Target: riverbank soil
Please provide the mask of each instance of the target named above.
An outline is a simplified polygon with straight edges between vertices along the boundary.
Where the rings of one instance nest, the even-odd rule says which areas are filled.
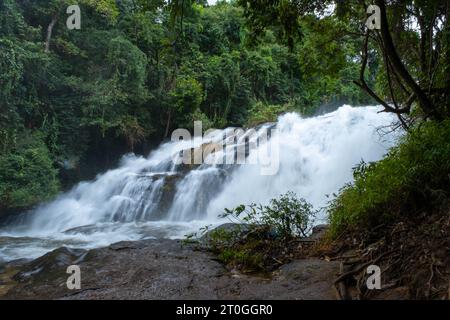
[[[403,220],[391,225],[381,225],[369,231],[344,235],[323,251],[327,260],[340,262],[340,275],[334,282],[338,298],[347,299],[450,299],[450,212],[447,208],[447,214],[440,213],[433,215],[423,214]],[[368,290],[367,281],[372,274],[367,272],[370,265],[379,266],[381,273],[381,290]]]

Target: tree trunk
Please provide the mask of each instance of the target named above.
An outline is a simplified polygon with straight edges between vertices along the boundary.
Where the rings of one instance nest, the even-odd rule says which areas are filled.
[[[405,67],[398,54],[395,48],[389,29],[388,21],[386,12],[386,8],[384,0],[375,0],[376,4],[380,7],[381,23],[381,35],[386,54],[391,62],[393,67],[398,75],[403,79],[408,87],[413,91],[423,110],[427,115],[431,115],[437,117],[435,111],[429,98],[412,77]]]
[[[169,109],[168,116],[166,126],[164,137],[165,138],[167,138],[168,137],[171,123],[171,112]]]
[[[54,16],[51,21],[47,29],[47,32],[45,44],[45,51],[46,53],[50,52],[50,45],[53,29],[57,21],[57,17],[55,16]]]

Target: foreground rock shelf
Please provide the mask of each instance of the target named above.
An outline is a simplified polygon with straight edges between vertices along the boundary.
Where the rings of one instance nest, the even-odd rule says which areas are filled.
[[[184,245],[178,240],[157,239],[132,242],[121,242],[105,248],[94,249],[89,251],[76,249],[60,248],[30,262],[18,261],[9,263],[0,267],[0,299],[334,299],[333,282],[339,270],[339,262],[329,262],[316,258],[296,260],[283,266],[268,277],[246,275],[229,271],[208,252],[198,251],[192,247]],[[69,290],[65,284],[69,276],[66,272],[67,267],[74,264],[79,265],[81,272],[81,290]]]

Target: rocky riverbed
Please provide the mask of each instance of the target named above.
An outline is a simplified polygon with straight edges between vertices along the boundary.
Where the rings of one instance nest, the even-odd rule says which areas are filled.
[[[333,282],[339,270],[339,263],[315,258],[295,260],[264,276],[243,274],[227,269],[208,252],[196,250],[193,246],[186,245],[179,240],[155,239],[132,242],[120,242],[104,248],[94,249],[89,251],[65,248],[59,248],[33,261],[13,261],[0,266],[0,299],[334,299]],[[66,271],[69,265],[79,265],[81,272],[81,289],[69,290],[66,284],[69,275]]]

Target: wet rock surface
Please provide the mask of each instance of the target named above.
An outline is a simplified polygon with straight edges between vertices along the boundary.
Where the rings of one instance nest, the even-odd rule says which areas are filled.
[[[7,263],[0,267],[0,299],[335,299],[332,288],[332,283],[339,270],[338,263],[312,258],[296,260],[283,266],[278,270],[267,276],[246,275],[227,270],[211,253],[197,250],[176,240],[154,239],[134,242],[120,242],[107,247],[88,251],[76,249],[59,248],[31,262],[21,261]],[[66,272],[68,265],[77,264],[81,270],[81,290],[68,290],[66,283],[69,276]]]

